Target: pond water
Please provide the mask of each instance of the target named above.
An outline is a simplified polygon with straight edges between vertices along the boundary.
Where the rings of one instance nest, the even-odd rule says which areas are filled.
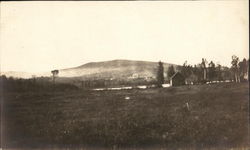
[[[134,87],[130,86],[124,87],[120,87],[106,88],[96,88],[92,90],[97,91],[112,90],[123,90],[138,89],[142,89],[153,88],[157,86],[155,85],[139,85]],[[170,84],[162,84],[162,87],[165,88],[170,87]]]

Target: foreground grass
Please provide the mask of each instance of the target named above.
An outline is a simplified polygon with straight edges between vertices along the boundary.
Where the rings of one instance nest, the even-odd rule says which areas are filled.
[[[27,92],[17,93],[4,93],[3,126],[3,147],[48,147],[52,146],[63,147],[98,147],[117,148],[121,147],[125,148],[138,147],[167,147],[171,148],[184,147],[242,147],[247,146],[248,138],[248,84],[221,83],[221,84],[188,86],[154,89],[139,90],[107,91],[82,91],[47,93],[40,92],[38,93]],[[189,103],[189,111],[187,108],[185,103]],[[124,99],[128,97],[131,99]]]

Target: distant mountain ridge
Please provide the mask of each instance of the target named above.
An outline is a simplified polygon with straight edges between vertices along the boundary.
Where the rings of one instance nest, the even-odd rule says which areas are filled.
[[[92,62],[73,68],[64,69],[60,70],[59,71],[60,76],[65,77],[75,77],[79,76],[89,78],[94,78],[92,77],[99,78],[118,78],[118,79],[131,77],[135,76],[142,77],[155,77],[158,68],[158,62],[140,61],[126,60],[122,60],[118,59],[120,60],[105,61],[101,62]],[[166,71],[171,64],[175,67],[178,65],[172,64],[164,63],[164,67],[165,71],[166,73]]]
[[[80,77],[84,79],[97,78],[114,78],[118,79],[138,77],[144,77],[142,78],[151,77],[153,78],[157,76],[156,75],[158,67],[158,62],[142,61],[126,60],[120,59],[115,60],[98,62],[92,62],[88,63],[75,67],[71,68],[61,69],[59,71],[59,77],[66,77],[70,78],[75,77]],[[13,72],[6,72],[0,73],[7,76],[11,76],[21,78],[31,78],[33,74],[34,75],[38,77],[41,76],[51,76],[50,71],[49,71],[45,73],[35,73],[17,72],[11,71]],[[169,65],[173,65],[175,69],[178,65],[167,63],[163,63],[165,73],[167,72]]]

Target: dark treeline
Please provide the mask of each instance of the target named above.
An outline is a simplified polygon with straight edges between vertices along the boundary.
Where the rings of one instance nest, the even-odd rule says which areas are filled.
[[[248,76],[249,60],[248,61],[244,58],[241,62],[237,56],[233,55],[231,63],[233,65],[229,68],[230,67],[221,66],[220,64],[216,64],[212,61],[208,62],[205,58],[202,58],[202,62],[196,65],[189,65],[187,61],[185,61],[183,65],[176,68],[172,66],[169,67],[167,73],[167,79],[165,80],[169,81],[171,76],[172,76],[178,71],[184,76],[186,80],[186,84],[197,84],[209,82],[214,81],[224,81],[228,80],[236,82],[241,82],[246,81],[248,80]]]
[[[0,75],[0,80],[1,90],[6,91],[15,92],[34,91],[38,92],[41,91],[60,91],[71,90],[75,90],[79,88],[75,85],[63,83],[58,83],[54,84],[49,77],[44,77],[28,79],[24,79],[9,77],[8,78],[4,75],[2,75],[1,77]]]

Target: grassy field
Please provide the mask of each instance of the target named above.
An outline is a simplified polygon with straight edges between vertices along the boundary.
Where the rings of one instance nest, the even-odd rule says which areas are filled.
[[[172,149],[179,148],[195,148],[199,149],[204,148],[219,147],[223,148],[232,147],[246,147],[249,139],[248,134],[249,123],[248,120],[249,113],[248,83],[220,83],[220,84],[185,86],[177,87],[161,88],[141,90],[137,89],[132,90],[112,91],[87,91],[79,90],[64,92],[21,92],[13,93],[3,92],[4,96],[2,116],[3,147],[37,147],[61,147],[122,148],[168,148]],[[188,110],[186,103],[190,104]]]

